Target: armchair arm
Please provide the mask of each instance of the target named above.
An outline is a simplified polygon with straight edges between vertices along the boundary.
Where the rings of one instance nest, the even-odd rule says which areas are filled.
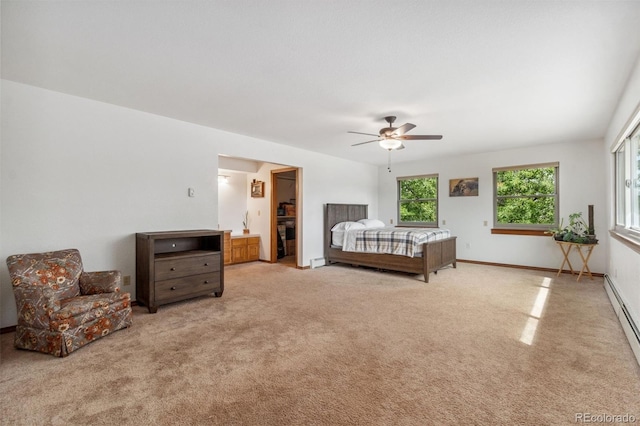
[[[98,272],[82,272],[80,276],[79,283],[81,294],[86,295],[106,293],[114,293],[120,291],[121,279],[121,271],[100,271]]]
[[[60,310],[60,302],[54,291],[49,286],[33,285],[21,285],[14,282],[13,286],[17,309],[18,324],[35,328],[48,329],[51,314],[56,311]]]

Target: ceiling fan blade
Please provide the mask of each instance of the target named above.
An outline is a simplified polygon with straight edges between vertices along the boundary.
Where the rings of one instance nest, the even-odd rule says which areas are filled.
[[[395,139],[406,140],[441,140],[443,136],[441,135],[405,135],[401,136],[395,137]]]
[[[348,131],[348,133],[358,134],[371,136],[378,137],[380,136],[378,134],[374,134],[358,132],[352,131]]]
[[[380,139],[374,139],[376,140],[372,140],[358,143],[350,145],[352,146],[356,146],[365,144],[369,143],[376,142],[380,141]]]
[[[395,137],[396,136],[401,136],[405,134],[407,132],[416,127],[415,125],[410,123],[407,123],[397,128],[391,135]]]
[[[400,150],[405,149],[405,148],[404,144],[402,144],[397,148],[396,149],[396,150]]]

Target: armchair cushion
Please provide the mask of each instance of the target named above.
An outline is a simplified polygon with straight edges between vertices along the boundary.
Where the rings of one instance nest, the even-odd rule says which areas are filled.
[[[86,324],[100,318],[107,318],[113,314],[130,306],[130,297],[129,293],[108,293],[101,294],[81,296],[61,301],[61,309],[53,313],[50,318],[49,330],[54,331],[58,331],[62,332],[66,331],[70,328],[75,328]]]

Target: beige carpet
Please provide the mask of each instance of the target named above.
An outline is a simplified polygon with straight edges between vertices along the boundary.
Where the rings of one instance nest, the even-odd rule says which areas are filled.
[[[343,425],[574,424],[578,415],[633,415],[640,420],[640,371],[611,308],[600,279],[576,283],[574,278],[550,273],[459,263],[458,268],[441,270],[428,285],[415,276],[341,266],[333,266],[303,271],[281,265],[256,262],[226,268],[226,291],[221,299],[209,297],[162,307],[154,316],[141,307],[134,307],[134,326],[91,344],[63,359],[12,348],[13,333],[1,335],[0,394],[1,424],[108,425],[182,424],[187,425]],[[520,341],[527,326],[531,345]]]

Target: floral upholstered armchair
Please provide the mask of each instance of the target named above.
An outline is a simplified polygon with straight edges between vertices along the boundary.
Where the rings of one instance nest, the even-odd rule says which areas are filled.
[[[132,322],[132,312],[129,293],[120,292],[121,273],[118,271],[84,272],[79,251],[75,249],[67,249],[54,252],[13,255],[6,258],[17,306],[18,322],[16,327],[15,346],[19,348],[38,351],[62,357],[83,346],[114,331],[130,326]]]

